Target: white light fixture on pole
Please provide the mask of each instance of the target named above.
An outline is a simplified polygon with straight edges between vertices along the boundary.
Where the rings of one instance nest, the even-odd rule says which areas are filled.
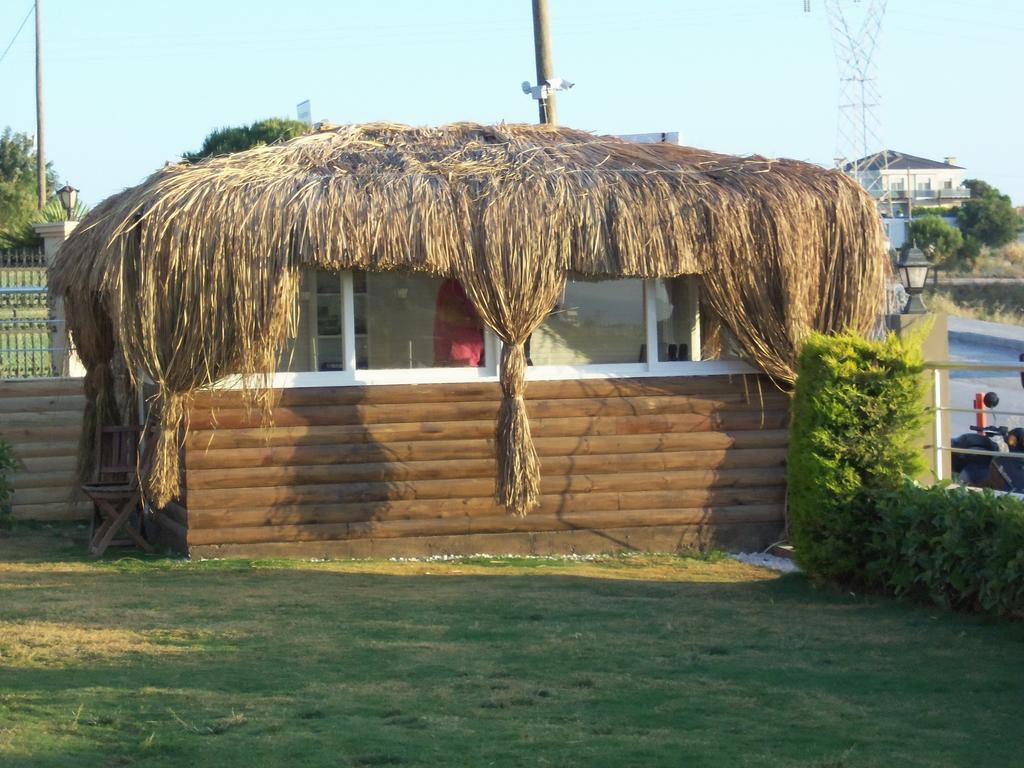
[[[531,96],[535,100],[541,100],[546,101],[553,92],[570,90],[575,84],[561,78],[551,78],[536,86],[532,85],[529,81],[523,81],[521,86],[524,93]]]
[[[904,310],[904,314],[924,314],[927,310],[920,295],[927,281],[928,274],[932,266],[923,253],[914,242],[912,246],[906,250],[897,265],[902,282],[909,296],[908,302]]]
[[[67,220],[71,220],[77,204],[78,190],[67,184],[56,192],[61,204],[65,211]]]

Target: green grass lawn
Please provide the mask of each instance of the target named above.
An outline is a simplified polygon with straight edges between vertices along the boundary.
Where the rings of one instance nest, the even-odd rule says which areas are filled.
[[[214,561],[196,563],[117,556],[95,563],[82,559],[81,528],[35,527],[0,534],[0,766],[775,766],[1014,766],[1024,762],[1024,626],[811,587],[801,576],[780,577],[726,560],[620,556],[591,563],[544,560],[467,560],[447,563]]]

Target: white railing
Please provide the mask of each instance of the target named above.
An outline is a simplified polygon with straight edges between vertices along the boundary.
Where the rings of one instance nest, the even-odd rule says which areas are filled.
[[[972,362],[936,361],[929,361],[924,364],[925,370],[932,370],[933,454],[936,481],[944,481],[943,452],[1024,459],[1024,453],[1014,454],[978,449],[954,448],[951,443],[952,436],[944,436],[942,413],[972,413],[977,414],[983,412],[987,415],[1012,416],[1024,417],[1024,412],[943,406],[942,371],[965,370],[987,372],[1020,372],[1024,376],[1024,362],[1001,364]]]

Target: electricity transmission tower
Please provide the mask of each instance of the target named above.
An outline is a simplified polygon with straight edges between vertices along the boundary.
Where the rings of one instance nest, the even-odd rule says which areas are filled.
[[[853,0],[853,4],[840,0],[823,0],[831,32],[839,76],[839,107],[835,161],[837,165],[859,182],[881,202],[887,193],[883,186],[883,171],[888,169],[888,155],[881,137],[880,98],[877,70],[874,59],[888,0]],[[810,0],[804,0],[804,11],[810,11]]]

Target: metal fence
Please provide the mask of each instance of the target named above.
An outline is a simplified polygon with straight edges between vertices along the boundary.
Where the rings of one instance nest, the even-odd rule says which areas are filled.
[[[0,378],[32,378],[64,375],[67,353],[62,323],[52,317],[47,285],[47,267],[44,250],[40,247],[31,249],[16,249],[0,250]]]
[[[925,368],[932,372],[932,391],[933,431],[931,448],[935,467],[936,480],[946,480],[943,463],[943,453],[964,454],[1008,458],[1024,461],[1024,454],[1017,453],[1011,454],[978,449],[952,447],[953,436],[945,433],[942,417],[944,413],[979,413],[979,409],[944,406],[942,372],[946,371],[965,370],[983,372],[1021,372],[1024,376],[1024,363],[997,364],[973,362],[930,361],[925,363]],[[1024,413],[1008,410],[991,410],[985,409],[985,413],[995,416],[1009,417],[1024,417]]]

